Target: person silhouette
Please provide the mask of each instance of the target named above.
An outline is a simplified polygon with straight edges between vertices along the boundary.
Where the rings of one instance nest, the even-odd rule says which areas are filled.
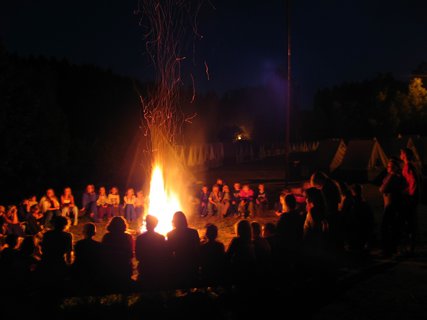
[[[171,280],[174,286],[183,287],[188,287],[196,283],[198,271],[199,261],[200,239],[197,230],[188,227],[188,223],[185,214],[179,211],[174,214],[172,222],[174,229],[167,234],[167,246],[172,263],[173,271]]]
[[[105,263],[105,274],[107,286],[120,287],[126,286],[130,283],[130,279],[132,274],[133,240],[131,235],[127,233],[128,226],[126,221],[122,216],[117,216],[112,218],[107,226],[107,232],[104,236],[101,242],[102,244],[103,263]]]
[[[101,264],[100,266],[101,252],[101,243],[97,241],[93,240],[93,238],[96,233],[96,227],[94,223],[86,223],[83,227],[83,234],[84,238],[76,243],[74,252],[75,254],[75,260],[73,266],[74,276],[85,286],[96,285],[99,279]]]
[[[135,245],[135,255],[138,262],[138,278],[144,287],[152,289],[158,289],[164,287],[166,284],[165,279],[166,275],[167,259],[166,244],[165,237],[155,231],[159,220],[154,216],[148,214],[145,219],[145,224],[147,231],[137,237]]]

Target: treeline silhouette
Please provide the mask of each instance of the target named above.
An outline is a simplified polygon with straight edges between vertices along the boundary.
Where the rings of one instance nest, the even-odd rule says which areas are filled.
[[[44,57],[30,57],[24,58],[10,54],[0,45],[0,104],[1,108],[0,127],[0,147],[2,151],[0,162],[1,187],[3,200],[13,201],[17,194],[25,194],[36,187],[52,185],[80,183],[80,177],[85,176],[90,180],[96,180],[101,174],[104,179],[113,180],[126,177],[126,159],[138,126],[139,109],[138,98],[133,86],[141,86],[132,79],[115,75],[110,71],[88,65],[76,66],[65,60],[48,59]]]

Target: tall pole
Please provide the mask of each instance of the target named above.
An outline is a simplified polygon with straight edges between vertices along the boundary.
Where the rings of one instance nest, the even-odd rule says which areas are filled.
[[[292,81],[291,74],[291,12],[291,0],[286,0],[287,28],[287,83],[286,92],[287,100],[285,108],[286,112],[285,113],[285,180],[288,184],[290,173],[290,159],[289,155],[290,151],[290,132],[291,99],[291,79]]]

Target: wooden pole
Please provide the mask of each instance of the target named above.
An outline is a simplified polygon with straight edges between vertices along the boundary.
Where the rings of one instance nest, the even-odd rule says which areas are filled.
[[[291,79],[292,81],[291,72],[291,13],[291,3],[290,5],[291,0],[286,0],[287,28],[287,85],[286,90],[287,100],[285,108],[286,112],[285,113],[285,181],[288,183],[290,179],[290,159],[289,155],[290,151],[290,132],[291,108]]]

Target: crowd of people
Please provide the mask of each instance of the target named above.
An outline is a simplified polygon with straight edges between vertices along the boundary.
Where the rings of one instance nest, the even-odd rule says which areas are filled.
[[[404,244],[408,253],[413,253],[415,249],[417,229],[417,209],[420,197],[420,180],[417,168],[414,162],[414,155],[412,149],[406,148],[401,150],[400,159],[390,159],[387,168],[387,174],[380,188],[380,192],[383,194],[384,204],[384,210],[381,228],[382,248],[384,255],[389,256],[397,253],[399,245]]]
[[[183,212],[176,212],[173,217],[173,229],[165,236],[156,232],[157,218],[150,215],[144,215],[144,198],[142,192],[135,193],[133,189],[128,189],[122,203],[117,188],[112,187],[108,195],[102,186],[96,194],[94,185],[88,185],[82,199],[82,209],[78,209],[71,189],[67,187],[59,200],[50,188],[38,203],[34,197],[24,200],[20,206],[0,207],[2,228],[4,240],[0,258],[1,273],[8,275],[7,281],[14,287],[34,287],[67,283],[77,290],[83,288],[120,288],[137,285],[149,289],[193,287],[202,285],[225,284],[251,284],[259,280],[265,283],[281,274],[294,271],[315,272],[334,259],[339,253],[349,252],[361,257],[368,252],[374,231],[374,216],[369,204],[364,200],[362,186],[358,184],[348,185],[334,180],[321,171],[313,173],[301,198],[290,192],[283,192],[276,208],[277,221],[262,225],[256,221],[256,217],[262,215],[270,207],[264,186],[260,184],[256,193],[247,185],[233,184],[233,191],[219,178],[210,191],[204,185],[199,196],[198,212],[202,218],[211,215],[239,217],[236,224],[235,236],[227,247],[218,240],[218,227],[210,222],[206,225],[203,236],[199,236],[198,231],[189,227],[186,216]],[[398,246],[409,238],[409,251],[415,250],[416,215],[419,193],[419,184],[416,168],[413,164],[413,155],[409,149],[402,149],[400,162],[396,159],[391,159],[380,191],[384,196],[384,212],[381,227],[381,235],[383,254],[389,256],[396,253]],[[80,211],[85,211],[92,221],[83,226],[84,239],[73,243],[73,237],[68,228],[71,223],[77,224]],[[144,219],[146,231],[136,236],[128,234],[128,221]],[[100,242],[93,239],[96,232],[96,222],[108,218],[107,231]]]
[[[238,182],[233,183],[233,188],[231,191],[229,186],[224,184],[222,179],[217,179],[210,192],[208,186],[204,185],[201,190],[198,198],[199,206],[198,212],[201,217],[212,216],[218,215],[222,217],[235,216],[243,217],[245,218],[259,216],[263,214],[268,208],[268,200],[264,184],[259,184],[257,192],[255,192],[251,189],[249,184],[244,184],[243,186]]]
[[[23,200],[19,205],[11,205],[6,208],[0,205],[0,234],[5,235],[13,234],[19,237],[37,235],[51,227],[53,219],[60,216],[69,218],[74,226],[78,225],[79,216],[87,215],[94,222],[101,222],[115,216],[124,216],[130,222],[135,221],[142,218],[146,201],[142,191],[135,192],[133,188],[128,189],[123,197],[120,196],[119,191],[117,187],[112,187],[107,195],[105,187],[101,186],[96,193],[94,185],[89,184],[83,194],[80,210],[76,202],[70,187],[64,188],[63,194],[58,198],[53,189],[48,189],[38,202],[36,195]]]

